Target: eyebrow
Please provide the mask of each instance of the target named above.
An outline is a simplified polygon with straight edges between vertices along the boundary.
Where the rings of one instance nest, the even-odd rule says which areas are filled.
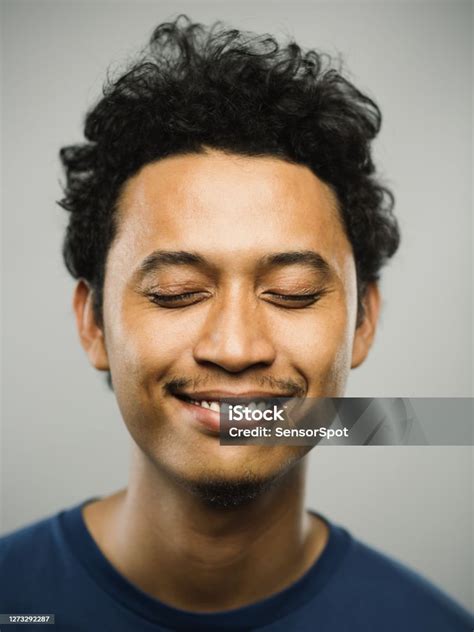
[[[167,267],[176,266],[210,267],[205,258],[196,253],[185,251],[174,251],[156,250],[149,254],[138,266],[133,273],[133,278],[137,283],[151,273]]]
[[[206,258],[194,252],[186,251],[176,251],[156,250],[148,255],[139,265],[134,272],[133,276],[136,281],[140,281],[150,273],[172,266],[190,266],[210,269],[215,268]],[[291,265],[305,265],[325,276],[332,276],[333,272],[332,268],[326,260],[318,253],[312,250],[291,251],[272,253],[265,255],[258,261],[258,266],[264,268],[283,267]]]
[[[301,251],[295,251],[283,252],[266,255],[262,258],[261,263],[264,267],[269,267],[293,265],[305,265],[326,276],[331,276],[333,272],[332,268],[328,262],[318,253],[312,250],[303,250]]]

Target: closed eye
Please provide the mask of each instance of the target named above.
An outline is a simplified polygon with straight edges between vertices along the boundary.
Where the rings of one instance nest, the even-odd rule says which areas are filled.
[[[174,294],[170,294],[148,293],[147,295],[150,301],[162,307],[168,308],[179,307],[183,307],[194,304],[208,297],[210,295],[205,292],[184,292],[186,293]]]
[[[266,292],[262,294],[265,300],[277,306],[293,309],[308,307],[314,304],[330,291],[325,289],[313,293],[285,294],[273,292]],[[149,300],[153,303],[161,307],[168,308],[177,308],[184,307],[198,303],[206,299],[211,295],[207,292],[197,291],[174,294],[168,294],[152,292],[146,294]]]
[[[290,294],[285,294],[270,292],[263,293],[268,298],[264,299],[278,306],[290,308],[300,308],[307,307],[314,304],[330,291],[328,290],[321,290],[312,293]]]

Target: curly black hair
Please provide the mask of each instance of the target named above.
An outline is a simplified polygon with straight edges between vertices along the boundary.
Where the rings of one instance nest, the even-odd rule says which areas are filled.
[[[293,40],[281,46],[274,37],[225,28],[221,21],[208,28],[181,14],[173,21],[160,24],[153,32],[149,44],[120,78],[107,80],[102,97],[86,116],[84,133],[87,142],[61,148],[60,156],[66,175],[63,199],[58,203],[70,213],[63,248],[64,263],[74,278],[84,278],[93,288],[95,317],[102,325],[102,298],[107,254],[116,233],[116,203],[124,183],[144,165],[170,155],[204,151],[208,147],[248,156],[274,156],[308,167],[335,192],[345,228],[353,249],[358,281],[359,315],[367,283],[378,280],[381,267],[397,250],[400,238],[397,222],[393,214],[394,196],[376,177],[370,144],[381,128],[381,113],[374,101],[360,91],[342,74],[341,65],[326,54],[311,50],[303,51]]]

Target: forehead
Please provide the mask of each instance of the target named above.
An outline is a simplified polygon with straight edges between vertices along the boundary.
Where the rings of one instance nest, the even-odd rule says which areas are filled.
[[[137,260],[156,248],[199,251],[206,255],[212,254],[216,258],[236,255],[241,258],[262,255],[269,251],[315,249],[330,258],[344,257],[351,251],[337,207],[336,199],[330,188],[317,178],[309,168],[272,157],[248,157],[211,150],[205,153],[173,156],[148,164],[125,184],[118,205],[118,233],[112,249],[129,258]]]

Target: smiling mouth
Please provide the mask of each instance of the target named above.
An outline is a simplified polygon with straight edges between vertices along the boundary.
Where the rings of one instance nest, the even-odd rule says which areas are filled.
[[[204,400],[195,400],[189,397],[182,395],[176,395],[177,398],[187,403],[203,408],[208,409],[220,414],[222,405],[225,403],[233,402],[237,400],[244,402],[249,411],[258,410],[262,411],[267,409],[271,403],[271,399],[256,399],[252,400],[248,398],[239,397],[231,398],[214,399]]]

